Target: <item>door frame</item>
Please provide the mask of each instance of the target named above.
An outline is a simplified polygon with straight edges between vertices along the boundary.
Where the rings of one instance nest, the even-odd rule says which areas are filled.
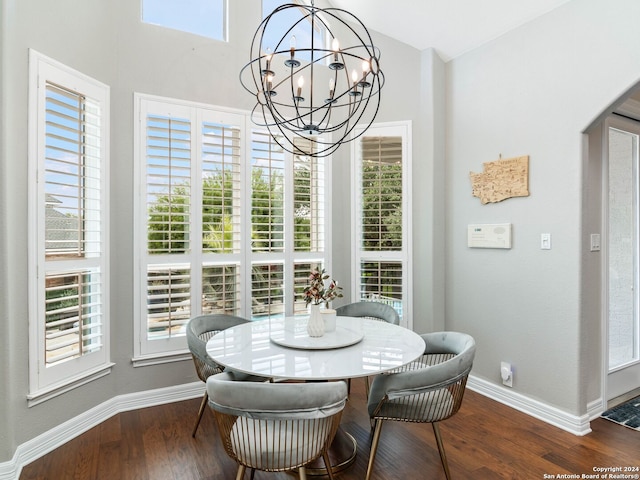
[[[605,409],[610,400],[623,396],[627,393],[637,391],[640,387],[640,358],[609,372],[609,333],[610,329],[609,314],[609,136],[610,128],[618,129],[637,134],[639,138],[637,149],[640,156],[640,120],[613,114],[605,119],[602,135],[602,153],[603,157],[602,170],[602,233],[601,237],[602,281],[602,307],[603,323],[602,336],[603,366],[602,370],[603,402]],[[629,390],[621,391],[621,387],[613,387],[615,393],[610,393],[612,389],[612,383],[610,379],[610,373],[615,374],[618,378],[615,382],[633,382],[636,378],[636,386]],[[636,316],[640,318],[640,308],[638,304],[638,298],[640,287],[638,260],[636,258],[635,287],[635,293]],[[640,189],[640,171],[636,171],[636,188]],[[635,333],[637,345],[640,345],[640,327]],[[636,232],[636,242],[640,242],[640,232]],[[640,165],[636,165],[636,169],[640,169]],[[640,252],[640,245],[636,246]]]

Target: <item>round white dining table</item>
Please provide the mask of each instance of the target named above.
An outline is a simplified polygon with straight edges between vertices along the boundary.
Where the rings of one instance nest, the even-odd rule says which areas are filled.
[[[226,329],[213,336],[207,343],[207,353],[216,362],[232,370],[273,379],[284,379],[300,381],[323,381],[355,378],[379,374],[408,364],[422,355],[425,349],[425,343],[421,336],[406,328],[381,321],[361,318],[339,316],[336,320],[336,329],[319,337],[310,337],[306,330],[308,317],[271,318],[250,322]],[[351,435],[339,428],[328,452],[334,473],[343,470],[355,461],[357,446],[356,440]],[[319,459],[307,467],[307,475],[327,475],[323,461]]]
[[[219,364],[236,371],[268,378],[312,381],[346,379],[374,375],[400,367],[413,361],[424,353],[425,344],[420,335],[406,328],[385,322],[363,318],[337,316],[335,332],[326,332],[322,337],[310,337],[306,331],[307,317],[301,317],[271,318],[250,322],[221,331],[209,340],[206,347],[208,355]]]

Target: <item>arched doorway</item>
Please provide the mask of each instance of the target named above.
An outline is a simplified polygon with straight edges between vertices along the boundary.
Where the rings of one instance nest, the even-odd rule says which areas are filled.
[[[640,393],[640,89],[626,98],[605,120],[601,129],[602,139],[602,207],[602,229],[603,317],[605,338],[603,339],[604,399],[610,406],[621,402]]]

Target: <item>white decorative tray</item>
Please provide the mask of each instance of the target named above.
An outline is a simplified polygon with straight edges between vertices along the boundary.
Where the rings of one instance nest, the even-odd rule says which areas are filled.
[[[306,323],[303,323],[305,328],[285,329],[280,331],[271,333],[270,338],[272,342],[285,347],[309,350],[321,350],[342,348],[353,345],[361,341],[364,337],[364,333],[339,326],[332,332],[325,332],[323,336],[319,337],[310,337],[306,331]]]

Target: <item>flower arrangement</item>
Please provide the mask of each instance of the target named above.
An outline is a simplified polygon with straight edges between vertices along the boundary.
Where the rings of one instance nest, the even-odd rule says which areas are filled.
[[[343,298],[342,287],[338,286],[338,282],[334,280],[330,280],[328,287],[325,286],[325,281],[330,279],[330,275],[326,273],[323,268],[321,272],[316,269],[312,271],[309,277],[309,285],[304,290],[304,297],[307,307],[310,303],[317,306],[324,302],[326,307],[328,308],[329,302],[336,298]]]

